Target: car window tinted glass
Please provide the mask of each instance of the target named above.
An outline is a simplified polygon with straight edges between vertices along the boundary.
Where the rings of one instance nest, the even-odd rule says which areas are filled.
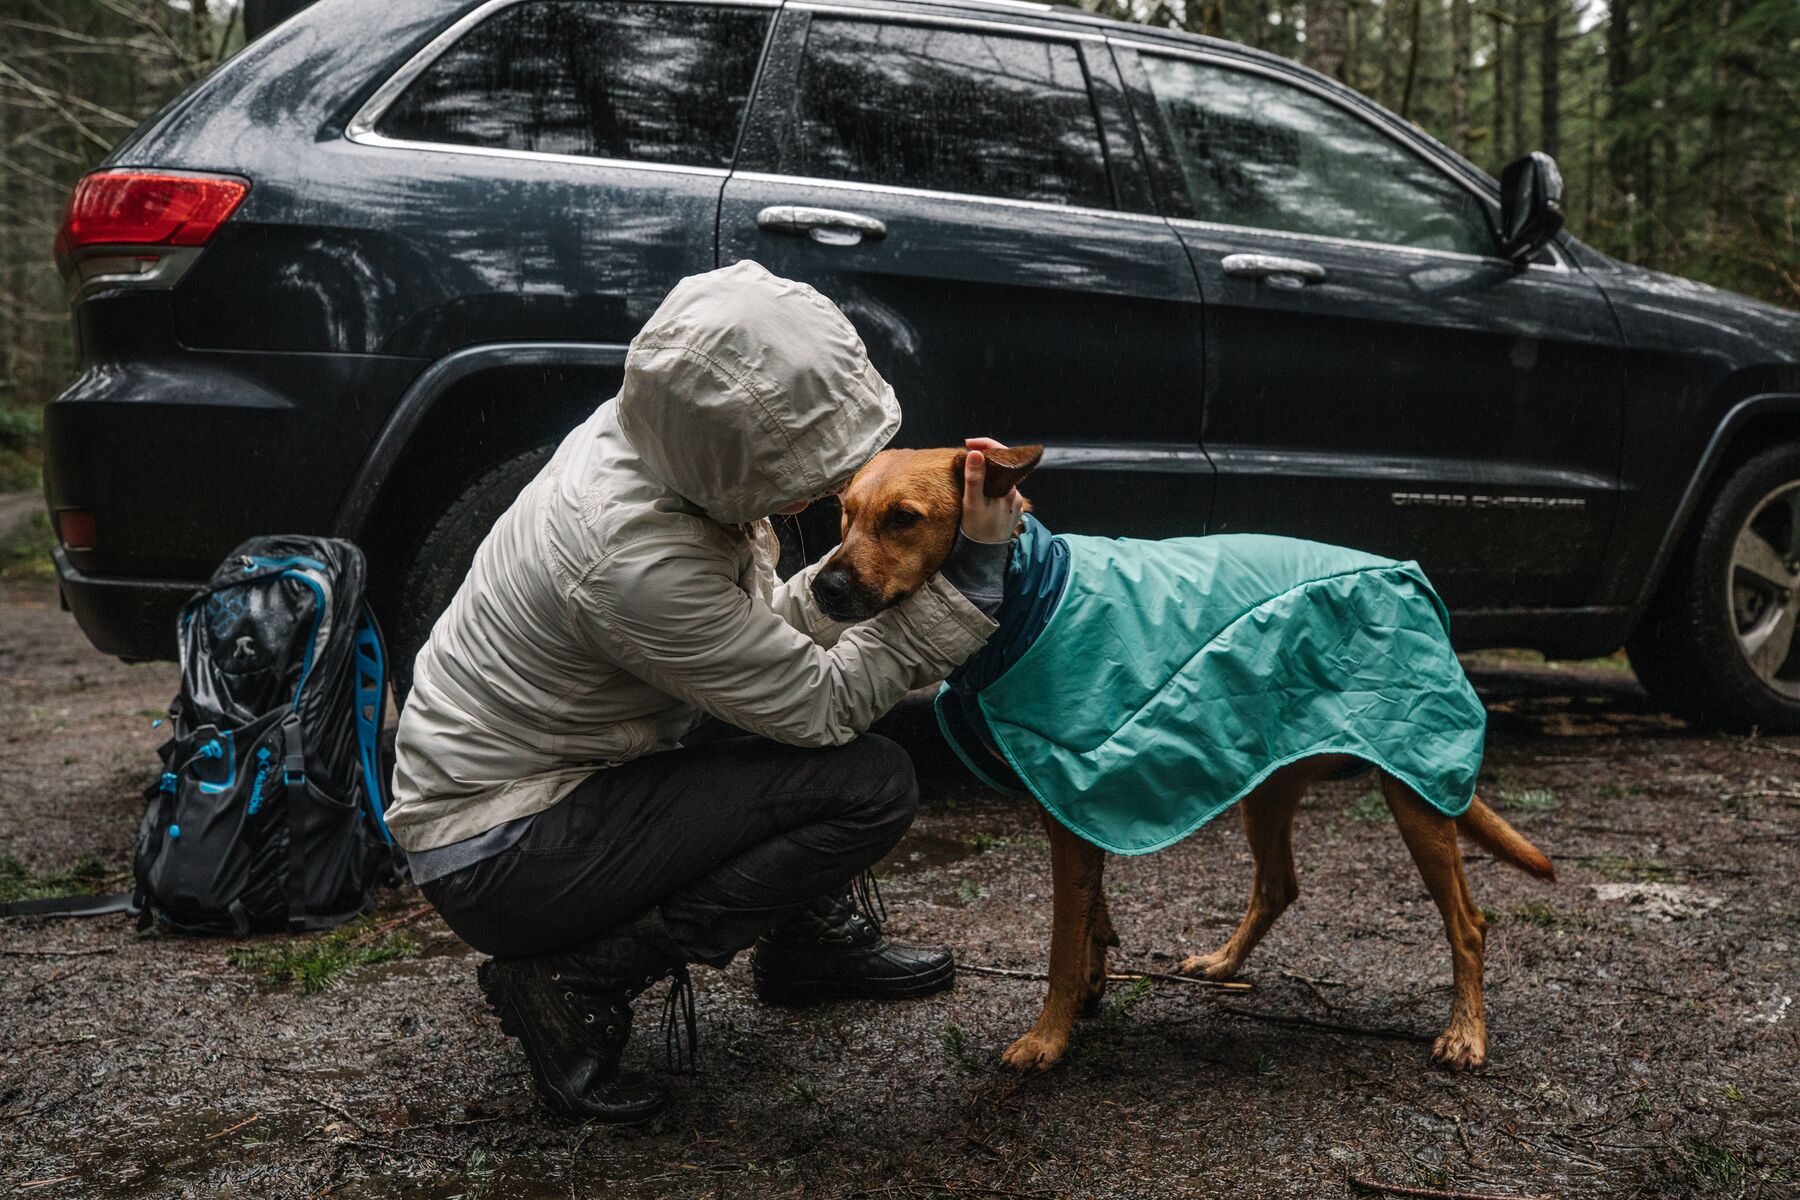
[[[1079,56],[1073,45],[1029,37],[918,25],[814,17],[798,76],[792,119],[783,135],[780,169],[789,174],[1090,207],[1111,207],[1112,201],[1097,121]]]
[[[1145,55],[1142,59],[1189,194],[1194,218],[1212,222],[1480,255],[1494,254],[1494,242],[1478,199],[1435,166],[1373,128],[1368,122],[1309,92],[1261,75],[1187,60]]]
[[[579,3],[568,0],[539,0],[504,9],[466,34],[418,77],[381,119],[378,130],[389,137],[492,148],[710,167],[729,166],[769,19],[769,10],[719,8],[683,3]]]

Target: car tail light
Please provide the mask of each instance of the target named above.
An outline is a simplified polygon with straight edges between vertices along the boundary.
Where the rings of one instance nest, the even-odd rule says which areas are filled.
[[[100,245],[163,245],[183,247],[203,247],[242,201],[249,189],[248,181],[226,176],[110,170],[93,173],[80,180],[72,193],[54,247],[60,261],[79,249]]]
[[[92,550],[96,543],[96,528],[94,518],[90,511],[72,508],[56,509],[54,520],[56,535],[65,548],[72,550]]]

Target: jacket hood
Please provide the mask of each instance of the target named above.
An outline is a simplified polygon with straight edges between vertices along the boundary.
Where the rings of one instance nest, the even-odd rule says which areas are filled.
[[[746,262],[680,280],[630,346],[618,408],[619,425],[645,464],[666,486],[722,524],[744,524],[841,486],[896,434],[901,416],[893,390],[875,369],[858,334],[840,310],[808,285],[775,276],[756,262]]]

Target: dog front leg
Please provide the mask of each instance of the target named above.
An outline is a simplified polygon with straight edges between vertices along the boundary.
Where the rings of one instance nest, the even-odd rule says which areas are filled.
[[[1065,1054],[1075,1017],[1087,999],[1094,956],[1095,923],[1101,896],[1100,885],[1104,853],[1054,821],[1049,821],[1053,884],[1053,922],[1048,989],[1042,1010],[1032,1029],[1003,1052],[1003,1062],[1017,1070],[1046,1069],[1061,1060]]]

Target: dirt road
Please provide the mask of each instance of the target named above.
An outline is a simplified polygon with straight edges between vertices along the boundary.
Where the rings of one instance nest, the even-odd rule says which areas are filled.
[[[1313,1197],[1363,1194],[1358,1180],[1509,1196],[1800,1196],[1800,980],[1795,869],[1800,827],[1800,741],[1702,737],[1652,711],[1624,670],[1544,668],[1484,658],[1473,670],[1493,715],[1485,794],[1556,859],[1563,881],[1549,888],[1471,855],[1471,886],[1493,916],[1488,963],[1492,1067],[1461,1079],[1428,1068],[1425,1054],[1448,1013],[1449,960],[1440,924],[1387,817],[1351,782],[1312,798],[1296,829],[1303,895],[1248,966],[1254,992],[1228,996],[1178,984],[1116,985],[1104,1017],[1083,1024],[1071,1060],[1041,1077],[1005,1074],[997,1054],[1034,1016],[1041,983],[969,973],[951,994],[913,1003],[774,1012],[752,1002],[746,963],[698,973],[702,1073],[675,1079],[672,1109],[646,1130],[575,1129],[545,1117],[532,1101],[522,1060],[478,1002],[472,956],[429,915],[408,922],[416,953],[350,971],[318,995],[270,986],[228,959],[225,941],[136,938],[124,918],[0,923],[0,1191],[35,1196],[570,1197]],[[47,586],[11,584],[0,601],[0,855],[46,873],[89,856],[122,873],[174,674],[168,665],[125,666],[90,650]],[[1043,839],[1029,811],[947,777],[928,780],[923,816],[884,870],[893,933],[951,942],[964,962],[1033,971],[1045,963],[1049,889]],[[1108,868],[1122,964],[1160,970],[1222,938],[1239,913],[1250,864],[1235,822],[1221,820],[1171,851]],[[662,1055],[655,994],[642,1004],[632,1057],[650,1066]],[[381,921],[403,918],[419,905],[413,893],[388,897]]]

